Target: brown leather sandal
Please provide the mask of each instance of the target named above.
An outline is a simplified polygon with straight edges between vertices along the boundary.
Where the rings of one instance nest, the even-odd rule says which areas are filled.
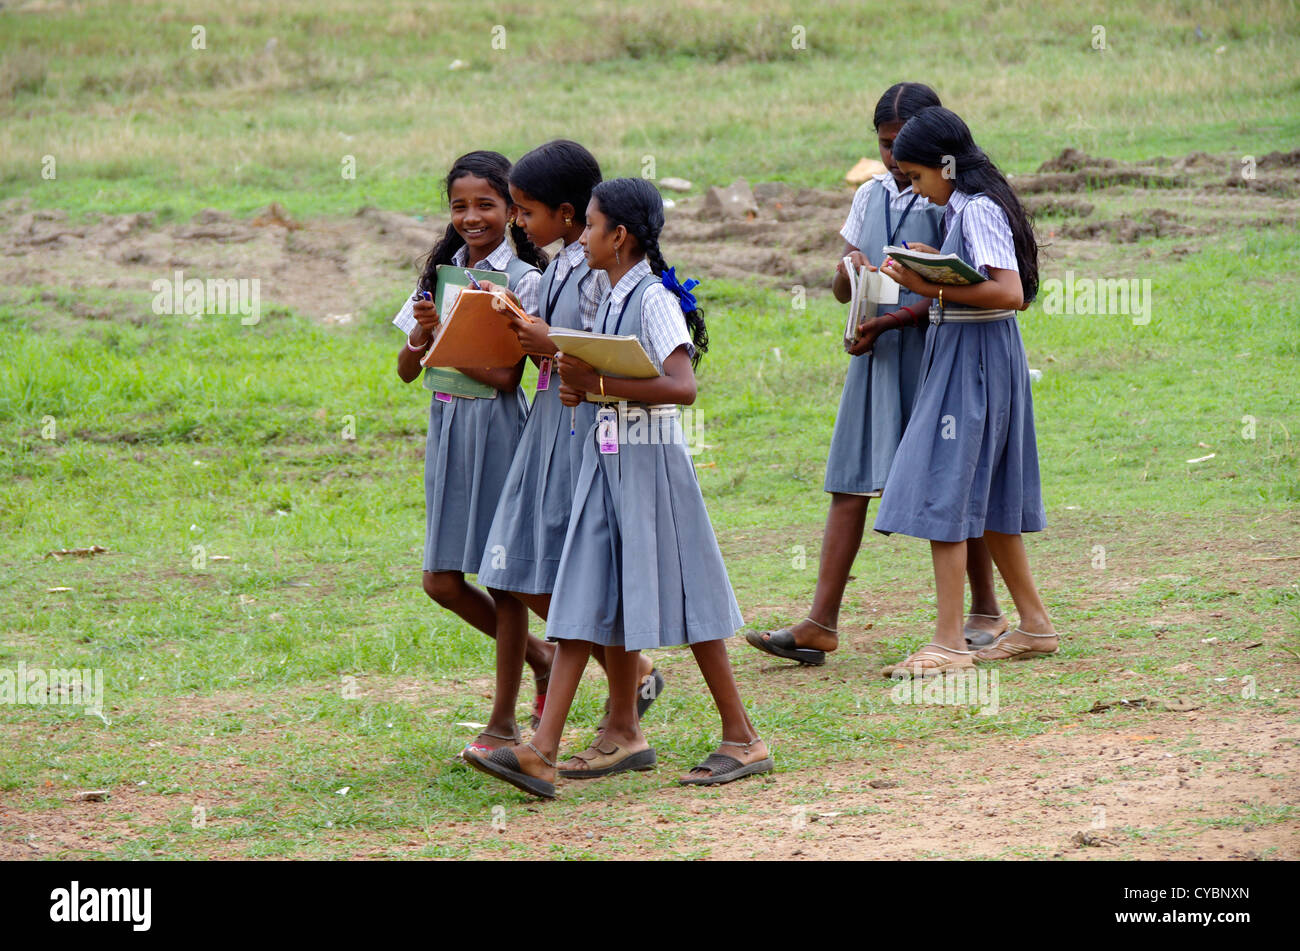
[[[627,771],[645,771],[653,768],[656,763],[656,754],[653,748],[629,753],[612,741],[605,739],[602,733],[590,747],[570,758],[586,765],[582,768],[558,768],[558,775],[567,779],[584,779],[597,778]]]

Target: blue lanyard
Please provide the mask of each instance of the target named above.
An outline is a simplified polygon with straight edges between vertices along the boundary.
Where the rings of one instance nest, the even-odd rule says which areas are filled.
[[[886,231],[888,240],[887,244],[892,246],[898,233],[901,229],[916,200],[920,197],[919,194],[914,194],[911,200],[906,207],[901,217],[896,230],[892,225],[892,218],[890,208],[892,202],[886,194],[885,203]]]
[[[561,282],[559,288],[552,293],[548,293],[547,298],[547,307],[545,318],[548,323],[554,323],[552,319],[555,305],[572,275],[577,269],[577,265],[574,265],[568,272],[565,277]],[[554,278],[554,272],[552,272],[551,283],[552,289],[555,283]]]
[[[615,325],[615,331],[620,327],[625,312],[631,297],[635,289],[635,285],[622,303],[619,315]],[[610,333],[607,329],[608,317],[612,308],[612,291],[609,303],[611,306],[606,307],[605,313],[601,323],[601,334]]]

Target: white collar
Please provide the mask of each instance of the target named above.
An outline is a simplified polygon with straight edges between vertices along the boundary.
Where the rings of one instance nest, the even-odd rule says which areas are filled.
[[[503,236],[501,243],[483,259],[470,266],[481,269],[486,263],[488,269],[503,272],[514,255],[508,240]],[[468,245],[463,245],[454,253],[452,263],[457,266],[463,267],[467,266],[468,254]]]
[[[876,176],[876,180],[884,187],[891,201],[897,200],[901,196],[912,194],[912,187],[910,183],[905,187],[900,189],[892,174],[887,171]]]
[[[652,272],[649,263],[644,257],[625,274],[611,292],[611,307],[620,305],[644,277]]]
[[[586,259],[585,249],[578,240],[564,246],[556,256],[556,277],[561,279]]]

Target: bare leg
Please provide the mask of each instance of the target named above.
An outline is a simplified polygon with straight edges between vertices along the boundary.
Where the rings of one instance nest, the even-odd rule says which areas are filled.
[[[515,713],[528,636],[527,610],[521,602],[506,592],[488,589],[496,605],[496,682],[493,709],[485,732],[497,735],[496,739],[480,734],[479,741],[485,746],[510,745],[511,741],[500,742],[500,736],[514,737],[517,732]]]
[[[523,594],[514,595],[543,620],[548,616],[552,595],[548,593],[539,595]],[[654,668],[652,661],[643,654],[639,654],[639,663],[640,675],[638,683],[646,677],[650,675]],[[591,655],[602,668],[606,669],[606,657],[604,645],[592,644]],[[603,729],[605,722],[603,719],[601,725],[598,729]]]
[[[967,541],[945,542],[931,540],[932,558],[936,582],[937,616],[935,634],[929,643],[895,666],[913,672],[917,666],[923,669],[942,666],[943,662],[931,655],[942,654],[964,666],[970,666],[973,662],[964,637],[962,623],[965,594],[967,551]],[[917,656],[921,651],[931,656]]]
[[[933,563],[936,581],[937,614],[936,631],[932,643],[956,651],[966,651],[967,647],[962,631],[967,561],[967,542],[931,542]]]
[[[691,644],[691,649],[712,696],[722,721],[722,738],[733,743],[750,744],[748,749],[733,745],[720,746],[717,751],[747,764],[767,758],[769,754],[764,742],[760,739],[743,705],[723,639]],[[706,773],[692,770],[681,778],[698,778]]]
[[[987,531],[984,537],[994,561],[1008,588],[1018,613],[1021,630],[1033,634],[1055,634],[1055,629],[1038,593],[1031,574],[1027,555],[1021,534],[1009,535]],[[1052,652],[1060,642],[1054,637],[1031,638],[1015,632],[1005,635],[1004,642],[1022,644],[1037,650]],[[996,651],[996,647],[989,647],[988,651]],[[990,659],[1000,659],[996,655]]]
[[[969,616],[964,623],[964,628],[985,633],[994,637],[1006,630],[1007,622],[998,603],[994,580],[993,562],[987,546],[982,537],[967,540],[967,562],[966,567],[971,593]]]
[[[609,710],[600,740],[614,743],[629,753],[648,749],[648,743],[641,729],[636,709],[636,693],[639,682],[639,652],[626,650],[617,646],[605,647],[610,692],[609,697]],[[586,769],[584,761],[574,758],[560,765],[562,769]]]
[[[833,493],[827,517],[813,602],[809,615],[812,620],[828,628],[837,629],[843,596],[851,569],[862,542],[869,498],[841,493]],[[798,647],[833,652],[838,646],[838,636],[804,619],[790,627]]]
[[[455,613],[468,623],[494,639],[497,635],[497,603],[486,591],[465,581],[463,573],[450,571],[434,572],[425,571],[423,575],[423,587],[427,595],[441,606]],[[525,647],[524,657],[539,684],[539,692],[544,692],[545,679],[549,674],[554,647],[527,632],[526,616],[523,625]]]
[[[543,715],[532,742],[551,762],[555,762],[565,723],[590,654],[591,642],[576,640],[560,640],[556,646],[547,701]],[[555,769],[546,765],[525,744],[510,748],[516,756],[522,771],[532,776],[553,782],[555,778]]]

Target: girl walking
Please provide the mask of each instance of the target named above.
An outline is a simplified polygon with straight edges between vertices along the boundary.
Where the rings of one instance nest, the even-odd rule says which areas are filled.
[[[463,377],[491,388],[488,396],[465,395],[482,389],[461,385],[462,393],[434,392],[431,399],[425,457],[426,526],[422,581],[425,594],[492,638],[505,630],[508,642],[497,646],[512,656],[521,650],[533,672],[539,694],[545,694],[553,647],[526,633],[526,614],[522,626],[513,617],[524,614],[523,605],[506,595],[492,595],[464,579],[479,569],[489,530],[529,406],[521,385],[523,360],[511,368],[458,368]],[[418,284],[413,313],[418,324],[398,356],[398,376],[408,384],[421,374],[421,360],[432,344],[440,319],[432,299],[438,265],[482,268],[508,273],[510,288],[526,307],[536,310],[541,267],[548,263],[545,256],[510,219],[509,160],[497,152],[475,151],[457,158],[444,182],[452,218],[445,235],[430,252]],[[479,742],[518,739],[512,702],[508,709],[498,702]],[[514,246],[505,234],[509,225]]]
[[[589,267],[606,271],[612,288],[596,315],[595,330],[610,334],[636,334],[662,376],[640,380],[605,377],[581,360],[560,356],[561,401],[575,407],[588,392],[620,398],[619,410],[601,409],[584,437],[583,456],[547,624],[547,636],[558,643],[545,712],[531,743],[464,756],[473,767],[538,796],[553,798],[555,775],[579,779],[653,767],[657,756],[642,733],[633,698],[641,649],[689,645],[723,719],[721,747],[680,779],[683,784],[717,784],[773,769],[772,759],[744,711],[724,643],[743,623],[712,529],[677,416],[677,406],[693,404],[696,394],[694,368],[708,344],[704,322],[688,286],[680,286],[658,249],[663,222],[662,200],[655,188],[643,179],[615,179],[594,188],[582,237]],[[607,727],[590,748],[557,767],[559,745],[568,712],[593,644],[605,647],[611,706]],[[633,413],[643,433],[647,418],[658,436],[646,439],[621,438]]]
[[[965,123],[950,110],[931,106],[907,121],[894,140],[893,156],[916,192],[945,209],[945,236],[940,251],[959,255],[989,279],[966,287],[936,285],[891,260],[880,269],[910,291],[932,299],[919,393],[885,486],[874,529],[930,539],[936,580],[938,615],[932,642],[882,673],[924,676],[972,666],[972,662],[1030,658],[1055,653],[1059,642],[1031,574],[1021,534],[1045,528],[1027,361],[1015,313],[1036,295],[1038,283],[1037,248],[1029,218],[1003,175],[973,140]],[[980,651],[968,650],[962,634],[964,571],[969,540],[983,538],[1017,608],[1020,625]]]

